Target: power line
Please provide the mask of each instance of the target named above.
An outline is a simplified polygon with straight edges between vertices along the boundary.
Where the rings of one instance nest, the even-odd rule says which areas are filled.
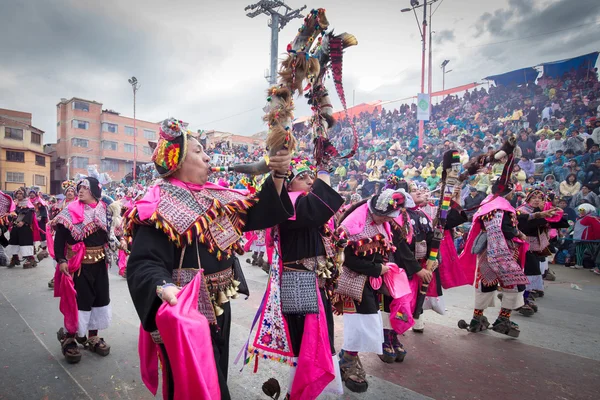
[[[503,41],[471,46],[459,46],[459,48],[470,48],[485,47],[485,46],[501,44],[506,43],[523,40],[531,38],[536,37],[552,34],[569,30],[589,25],[594,25],[599,23],[600,21],[596,20],[596,21],[579,25],[552,31],[542,33],[528,36],[519,38],[511,39]]]
[[[431,15],[433,16],[437,10],[441,5],[444,1],[445,0],[441,0],[437,7],[435,9],[432,13]]]

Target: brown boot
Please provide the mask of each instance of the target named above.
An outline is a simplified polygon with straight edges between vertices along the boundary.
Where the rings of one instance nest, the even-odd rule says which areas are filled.
[[[366,392],[368,388],[368,383],[366,380],[366,374],[358,355],[351,355],[342,349],[339,355],[340,360],[339,363],[342,379],[345,383],[346,387],[353,392],[359,393]]]
[[[20,261],[18,255],[13,255],[10,262],[8,266],[8,268],[13,268],[16,266],[20,265]]]
[[[33,256],[29,256],[25,258],[27,259],[26,260],[23,266],[23,269],[28,269],[33,268],[37,266],[37,263],[34,257]]]

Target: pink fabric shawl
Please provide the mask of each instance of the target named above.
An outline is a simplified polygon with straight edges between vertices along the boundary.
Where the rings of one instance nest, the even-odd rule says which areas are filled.
[[[347,231],[349,235],[356,235],[360,233],[364,230],[369,211],[367,202],[357,208],[348,216],[344,220],[342,224]],[[384,223],[384,227],[387,233],[388,238],[392,238],[391,228],[388,222]]]
[[[475,282],[477,266],[477,255],[470,253],[475,239],[481,231],[481,223],[478,218],[495,210],[499,210],[516,213],[514,207],[503,197],[493,195],[489,195],[482,203],[483,204],[473,216],[473,223],[465,244],[464,250],[458,257],[459,261],[462,266],[466,277],[473,286]],[[524,265],[525,255],[529,247],[527,243],[523,243],[520,239],[513,239],[513,241],[521,244],[519,249],[520,257],[520,263],[521,267]]]
[[[52,227],[50,223],[49,222],[46,226],[46,232],[47,248],[50,255],[53,260],[55,258],[54,247],[54,240]]]
[[[143,221],[148,219],[155,213],[160,201],[160,185],[154,185],[149,188],[144,197],[136,202],[135,205],[137,208],[139,218]],[[228,190],[245,195],[249,195],[249,192],[245,190],[239,190],[226,188],[209,182],[203,185],[189,183],[185,183],[174,178],[168,178],[167,182],[179,187],[195,191],[199,191],[203,189],[218,190]]]
[[[173,306],[163,302],[156,315],[156,324],[160,333],[170,361],[174,383],[174,396],[175,400],[200,399],[220,399],[220,389],[209,324],[207,319],[198,311],[198,299],[201,281],[205,276],[200,273],[177,294],[178,303]],[[155,347],[150,346],[146,337],[140,343],[140,356],[142,377],[148,388],[156,394],[157,380],[157,369],[149,365],[155,353]]]
[[[123,277],[125,273],[126,269],[127,261],[128,257],[126,252],[124,250],[120,249],[118,253],[118,261],[119,275]]]
[[[316,399],[330,382],[334,380],[335,374],[331,352],[327,324],[323,305],[319,290],[316,291],[319,299],[319,314],[307,314],[305,318],[304,329],[300,351],[297,363],[297,367],[292,386],[290,396],[291,399],[308,400],[312,400]]]
[[[470,279],[469,275],[465,273],[465,269],[462,265],[455,247],[451,232],[449,230],[445,230],[443,239],[442,239],[440,248],[441,258],[441,263],[439,270],[441,282],[443,289],[448,289],[465,285],[469,285],[473,283]],[[430,288],[432,286],[436,287],[436,284],[430,284]]]
[[[75,255],[68,260],[68,267],[70,275],[66,275],[61,272],[57,264],[54,277],[54,297],[60,297],[59,309],[64,316],[64,325],[68,333],[76,333],[78,329],[78,318],[77,295],[72,276],[81,266],[81,262],[85,254],[86,248],[83,242],[79,242],[72,246],[72,250]]]
[[[369,278],[372,289],[379,290],[384,282],[390,294],[393,299],[390,305],[390,310],[389,317],[391,326],[398,334],[402,334],[412,327],[414,323],[410,306],[413,295],[409,281],[405,270],[400,268],[394,263],[385,264],[390,267],[389,271],[381,277],[371,277]]]

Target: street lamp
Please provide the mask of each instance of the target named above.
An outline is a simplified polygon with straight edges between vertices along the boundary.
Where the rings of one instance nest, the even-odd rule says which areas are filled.
[[[418,0],[411,0],[410,2],[411,8],[407,8],[401,9],[401,12],[408,12],[413,11],[415,16],[421,37],[422,43],[422,57],[421,80],[421,93],[425,93],[425,67],[427,32],[426,32],[428,24],[427,21],[427,8],[439,0],[425,0],[422,5]],[[419,120],[419,147],[422,147],[423,143],[424,129],[424,120]],[[419,23],[418,17],[415,9],[423,7],[423,14],[422,29]],[[432,56],[430,50],[429,57],[429,91],[431,94],[431,78],[432,74],[431,61]],[[430,42],[431,40],[431,26],[429,32]],[[432,14],[430,10],[430,20]],[[431,98],[429,102],[431,105]]]
[[[136,125],[136,95],[137,91],[140,87],[137,78],[134,76],[127,80],[132,87],[133,91],[133,117],[134,141],[133,145],[134,145],[133,168],[133,181],[136,182],[136,167],[137,153],[136,138],[137,134]]]
[[[447,65],[448,65],[450,61],[448,60],[444,60],[441,66],[443,73],[443,86],[442,90],[445,90],[445,75],[447,72],[451,72],[453,70],[446,71],[445,69]]]

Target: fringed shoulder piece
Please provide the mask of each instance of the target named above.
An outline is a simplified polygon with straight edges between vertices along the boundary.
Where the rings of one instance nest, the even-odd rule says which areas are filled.
[[[346,241],[347,245],[351,247],[357,256],[366,256],[378,253],[384,255],[395,250],[391,240],[391,235],[388,227],[381,225],[375,224],[366,204],[354,211],[344,219],[336,232],[337,237],[341,240]]]
[[[51,225],[54,229],[58,224],[62,225],[69,230],[74,240],[79,241],[83,240],[93,233],[100,229],[109,232],[110,228],[107,224],[107,208],[104,202],[99,202],[95,209],[85,204],[83,211],[83,220],[80,222],[74,222],[73,216],[69,207],[65,207],[51,222]],[[75,219],[75,221],[79,221],[79,219]]]
[[[246,196],[236,191],[204,189],[197,191],[188,190],[167,182],[163,182],[159,185],[160,195],[156,209],[149,219],[141,219],[136,205],[125,214],[125,226],[127,235],[132,235],[135,225],[149,225],[163,231],[178,247],[198,241],[207,247],[208,251],[219,259],[229,259],[234,253],[243,254],[243,249],[239,242],[242,236],[242,230],[246,221],[242,216],[247,213],[247,210],[258,202],[258,196]]]

